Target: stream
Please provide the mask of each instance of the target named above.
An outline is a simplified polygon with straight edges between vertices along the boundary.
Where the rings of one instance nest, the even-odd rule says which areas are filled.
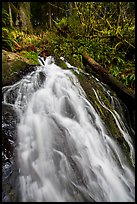
[[[111,102],[111,108],[104,103],[97,88],[92,87],[92,91],[97,101],[90,101],[86,93],[79,82],[77,75],[84,74],[77,68],[71,65],[62,58],[61,58],[66,64],[69,69],[63,69],[55,63],[54,57],[50,56],[44,60],[41,56],[39,59],[41,65],[36,67],[32,72],[28,74],[11,86],[6,86],[2,88],[3,97],[2,106],[2,128],[3,132],[2,147],[2,171],[3,175],[2,186],[3,191],[2,196],[3,202],[14,202],[18,201],[27,202],[120,202],[135,202],[135,156],[133,138],[134,131],[127,123],[122,114],[123,107],[119,99],[114,96],[108,88],[96,79],[94,79],[99,86],[105,93]],[[96,108],[96,102],[100,105],[105,112],[108,112],[111,119],[115,124],[117,133],[115,137],[112,132],[106,125]],[[122,145],[120,145],[121,140],[129,152],[126,154]],[[119,143],[115,138],[122,138]]]

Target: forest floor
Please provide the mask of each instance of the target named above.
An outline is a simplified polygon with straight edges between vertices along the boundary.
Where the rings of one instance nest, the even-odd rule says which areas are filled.
[[[127,69],[118,71],[114,73],[114,66],[111,61],[109,64],[107,58],[105,59],[103,64],[102,59],[98,60],[97,56],[99,56],[99,52],[95,53],[92,52],[93,48],[88,49],[91,45],[91,42],[86,41],[81,38],[75,39],[70,35],[64,36],[66,35],[61,35],[55,31],[40,32],[39,34],[28,34],[14,30],[13,33],[14,35],[13,46],[11,50],[2,50],[2,83],[3,85],[12,80],[14,76],[20,70],[24,69],[28,65],[39,65],[38,59],[38,55],[45,57],[50,55],[58,57],[63,57],[71,64],[79,68],[84,69],[82,58],[82,52],[87,51],[91,57],[92,57],[98,62],[106,68],[110,74],[111,74],[126,85],[129,90],[135,91],[134,74],[134,67],[133,67],[127,63]],[[132,83],[128,82],[133,78]],[[101,58],[104,54],[103,52]]]

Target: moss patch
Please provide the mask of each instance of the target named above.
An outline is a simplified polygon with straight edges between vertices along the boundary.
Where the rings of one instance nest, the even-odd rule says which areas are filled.
[[[28,52],[24,50],[20,52],[20,55],[25,58],[28,59],[31,64],[38,65],[39,64],[38,59],[38,54],[36,52],[32,51]]]
[[[63,69],[68,69],[68,68],[65,62],[58,57],[53,58],[55,59],[55,64],[56,64]]]
[[[12,80],[14,76],[14,74],[15,76],[17,72],[25,68],[27,66],[25,65],[29,65],[27,63],[19,60],[17,60],[11,63],[12,64],[4,63],[3,62],[2,71],[2,84],[4,84],[8,81],[12,81]]]
[[[24,56],[16,53],[8,52],[4,50],[2,50],[2,83],[3,85],[8,83],[8,85],[10,81],[12,81],[16,74],[21,70],[25,69],[27,65],[39,65],[37,55],[37,53],[31,52],[31,54],[26,58],[25,54]],[[26,55],[29,52],[25,52]]]

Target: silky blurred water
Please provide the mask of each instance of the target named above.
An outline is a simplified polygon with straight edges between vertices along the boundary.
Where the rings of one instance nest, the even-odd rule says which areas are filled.
[[[17,146],[21,191],[21,201],[26,202],[65,202],[69,201],[110,202],[135,202],[135,176],[133,171],[129,164],[123,151],[116,141],[111,137],[99,115],[89,101],[76,76],[69,70],[64,70],[55,64],[54,58],[50,56],[45,61],[41,58],[41,66],[36,67],[36,70],[26,76],[14,85],[3,88],[4,96],[4,103],[10,104],[16,109],[20,121],[17,127],[18,139],[18,148]],[[134,149],[131,138],[120,116],[116,110],[109,110],[116,123],[118,129],[129,146],[131,159],[134,164]],[[97,99],[104,108],[108,110],[99,97],[98,93],[94,90]],[[68,67],[75,68],[67,62]],[[77,68],[74,70],[78,72]]]

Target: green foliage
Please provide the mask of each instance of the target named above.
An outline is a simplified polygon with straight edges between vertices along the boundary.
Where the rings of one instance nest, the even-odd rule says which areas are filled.
[[[6,10],[2,8],[2,27],[10,26],[9,25],[9,16]]]
[[[36,52],[32,51],[26,52],[28,51],[21,51],[20,54],[22,56],[31,61],[32,61],[32,63],[37,65],[38,63],[39,65],[38,58],[38,54]]]
[[[68,21],[69,29],[71,33],[72,33],[74,38],[80,34],[84,34],[82,26],[80,22],[80,21],[79,17],[75,11],[74,11],[72,15],[70,17],[69,15]]]
[[[124,80],[122,80],[127,86],[130,85],[131,86],[135,84],[135,75],[133,72],[132,74],[128,74],[127,76],[122,75],[122,79]]]
[[[9,17],[5,10],[2,10],[2,25],[4,26],[2,29],[2,37],[3,47],[13,50],[15,40],[23,49],[28,46],[34,45],[39,52],[45,49],[51,49],[51,54],[59,56],[64,56],[70,63],[81,68],[84,68],[82,64],[82,52],[86,52],[99,63],[104,67],[115,77],[124,83],[126,86],[134,88],[135,84],[135,13],[135,3],[133,2],[71,2],[72,8],[69,7],[70,4],[66,2],[60,2],[50,3],[53,14],[51,17],[55,26],[51,31],[42,32],[42,29],[46,30],[47,28],[49,17],[46,13],[49,12],[49,3],[40,3],[30,3],[31,9],[31,19],[35,29],[33,34],[28,34],[24,32],[15,30],[11,32],[9,29]],[[63,33],[59,33],[55,27],[60,31],[62,29],[66,26],[67,32],[64,28]],[[29,58],[34,54],[30,53],[30,56],[25,56]]]
[[[79,38],[75,41],[70,35],[66,38],[62,36],[63,37],[56,36],[53,32],[51,35],[50,31],[47,37],[52,45],[52,51],[55,56],[63,56],[70,62],[74,64],[72,65],[79,67],[79,68],[83,68],[82,61],[82,57],[81,53],[85,52],[86,51],[87,53],[104,67],[115,77],[122,82],[128,87],[130,87],[134,89],[135,85],[135,75],[133,71],[134,69],[134,63],[128,61],[127,63],[124,52],[117,52],[112,49],[114,48],[110,46],[109,39],[105,38],[106,39],[96,39],[96,38],[91,41],[89,38]],[[131,72],[129,73],[131,74],[126,74],[127,71]]]
[[[54,20],[53,20],[57,28],[62,28],[62,27],[67,25],[67,19],[68,18],[64,17],[59,21],[58,22]]]
[[[10,32],[9,32],[8,28],[2,27],[2,49],[9,49],[10,51],[14,50],[12,49],[13,47],[13,42],[10,36]]]
[[[98,62],[104,67],[107,68],[110,73],[125,84],[126,86],[134,88],[135,84],[135,75],[133,71],[135,66],[135,17],[134,3],[124,2],[109,2],[111,3],[103,2],[74,2],[74,9],[79,17],[81,30],[84,32],[77,32],[78,39],[76,44],[77,46],[77,50],[82,52],[84,50],[93,58]],[[131,73],[127,75],[127,69]],[[131,16],[132,10],[134,11]],[[71,24],[68,25],[71,27]]]
[[[11,30],[9,24],[9,15],[5,9],[2,9],[2,49],[6,49],[10,51],[14,51],[14,41],[13,37],[11,33]]]

